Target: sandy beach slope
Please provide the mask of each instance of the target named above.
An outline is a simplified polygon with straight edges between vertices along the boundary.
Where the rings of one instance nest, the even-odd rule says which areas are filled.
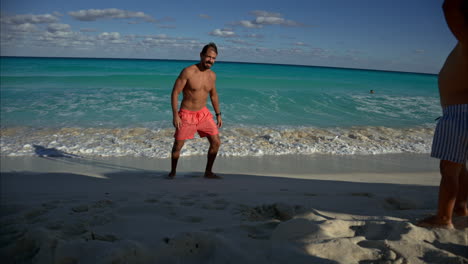
[[[439,178],[437,161],[425,155],[406,155],[349,156],[299,156],[218,158],[214,170],[225,178],[221,180],[208,180],[201,177],[205,164],[205,157],[182,157],[178,176],[174,181],[162,178],[168,173],[169,163],[168,159],[53,157],[1,157],[1,189],[0,251],[2,263],[347,263],[468,263],[468,221],[467,217],[455,219],[456,230],[427,229],[414,226],[415,221],[435,212]]]

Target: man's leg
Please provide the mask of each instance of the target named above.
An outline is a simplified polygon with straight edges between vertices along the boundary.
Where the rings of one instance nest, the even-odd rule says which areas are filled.
[[[467,164],[464,164],[459,174],[459,186],[458,193],[455,204],[454,211],[455,216],[468,216],[467,199],[468,201],[468,171],[466,165]]]
[[[215,160],[221,143],[220,141],[219,134],[211,136],[207,136],[210,146],[208,152],[207,163],[204,176],[207,178],[216,178],[218,179],[222,177],[220,177],[216,175],[212,172],[212,168]]]
[[[173,146],[171,156],[171,171],[168,176],[169,178],[173,178],[176,176],[176,172],[178,160],[180,156],[180,153],[185,141],[183,140],[175,140]]]
[[[460,174],[464,164],[455,163],[450,161],[444,160],[440,160],[440,172],[442,177],[439,188],[438,207],[437,215],[425,219],[418,223],[417,225],[424,227],[432,227],[453,228],[452,220],[452,216],[459,190],[461,188],[459,180]]]

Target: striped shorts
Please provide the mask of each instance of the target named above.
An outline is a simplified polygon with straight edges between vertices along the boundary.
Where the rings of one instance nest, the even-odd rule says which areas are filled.
[[[461,104],[459,105],[452,105],[448,106],[443,109],[443,116],[439,120],[435,130],[432,147],[431,156],[438,159],[451,161],[457,163],[465,164],[468,159],[468,104]]]

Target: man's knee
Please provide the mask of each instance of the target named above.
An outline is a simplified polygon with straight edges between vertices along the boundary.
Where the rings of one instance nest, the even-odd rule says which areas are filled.
[[[172,150],[172,153],[180,152],[184,144],[184,141],[178,140],[177,139],[174,143]]]
[[[221,143],[220,139],[217,135],[216,137],[212,137],[210,141],[210,146],[213,148],[218,149],[220,147]]]

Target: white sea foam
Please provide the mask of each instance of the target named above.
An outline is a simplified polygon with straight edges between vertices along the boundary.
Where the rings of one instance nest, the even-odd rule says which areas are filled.
[[[225,156],[251,156],[297,154],[323,154],[342,155],[365,154],[405,153],[429,153],[432,141],[433,128],[422,127],[414,128],[361,127],[324,129],[308,127],[296,128],[238,127],[222,128],[221,135],[222,144],[218,155]],[[173,140],[174,129],[127,128],[123,129],[89,128],[36,129],[28,128],[3,128],[1,132],[0,146],[2,155],[9,156],[71,156],[75,155],[84,156],[139,156],[161,158],[169,158]],[[182,156],[206,155],[208,144],[206,139],[197,138],[187,141],[182,152]]]

